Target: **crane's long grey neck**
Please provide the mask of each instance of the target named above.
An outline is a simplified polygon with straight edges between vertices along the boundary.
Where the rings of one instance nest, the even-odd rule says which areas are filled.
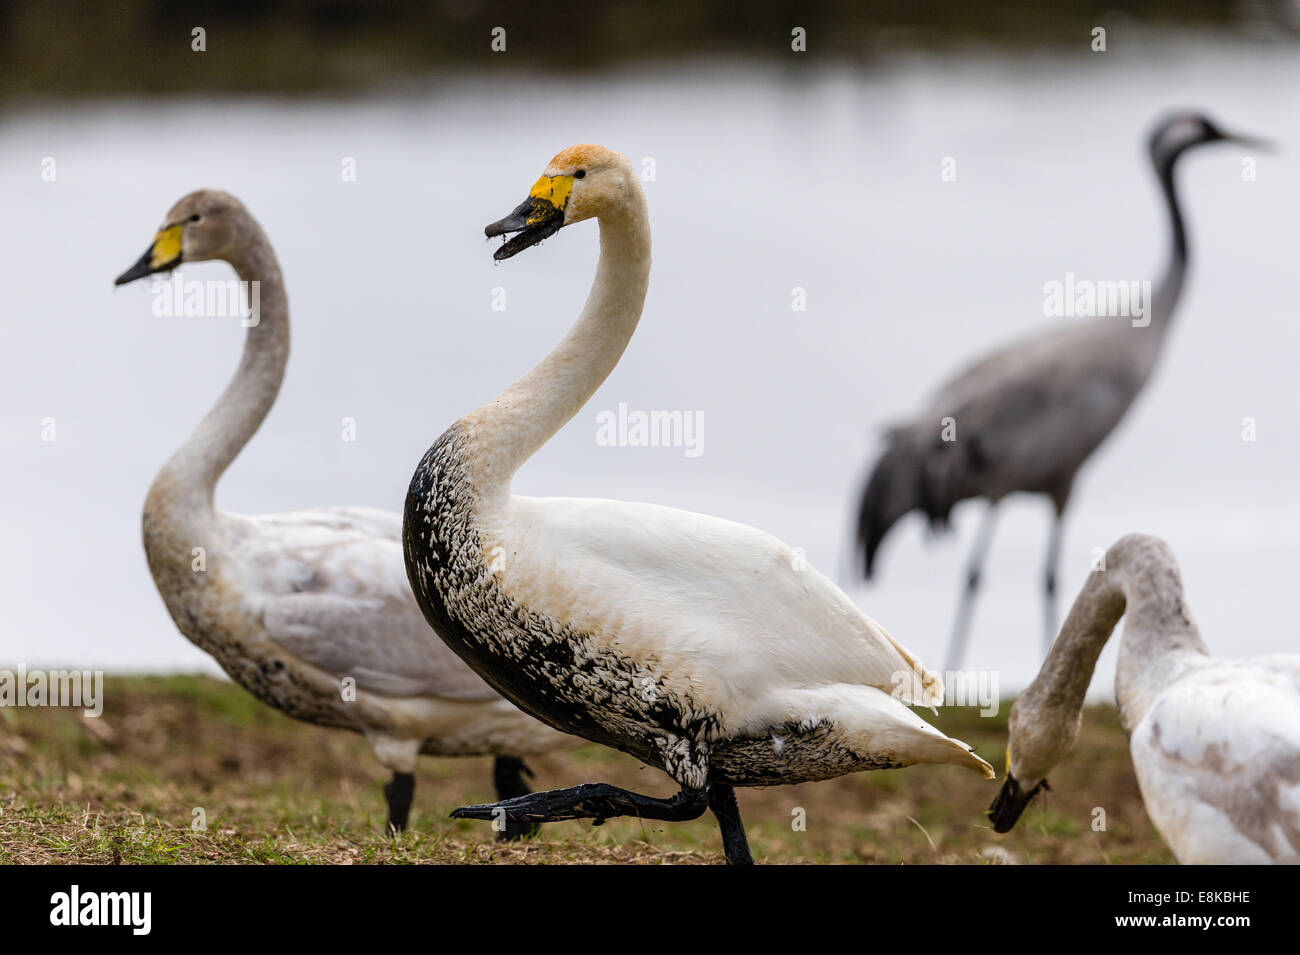
[[[248,328],[241,361],[231,381],[186,442],[171,456],[158,475],[151,496],[162,490],[170,503],[181,505],[192,518],[212,515],[217,481],[264,421],[278,395],[288,357],[290,340],[287,300],[279,264],[267,238],[256,223],[251,223],[250,239],[238,255],[228,259],[250,296],[256,287],[259,305],[255,324]]]
[[[624,209],[600,219],[600,258],[588,298],[576,322],[557,346],[529,371],[490,402],[462,421],[473,431],[475,482],[483,498],[508,494],[510,481],[517,469],[578,412],[616,366],[638,324],[648,287],[651,258],[650,228],[643,193],[634,179]]]
[[[1171,230],[1171,248],[1169,265],[1153,290],[1151,306],[1151,331],[1157,332],[1161,338],[1169,325],[1183,287],[1188,263],[1188,245],[1186,229],[1174,176],[1174,168],[1181,153],[1175,153],[1164,158],[1156,163],[1156,174],[1166,201]]]
[[[1205,648],[1185,604],[1179,571],[1166,545],[1149,537],[1122,540],[1106,554],[1106,569],[1091,571],[1037,677],[1021,697],[1027,709],[1057,709],[1076,716],[1081,710],[1098,657],[1121,617],[1127,615],[1116,679],[1116,694],[1125,728],[1130,731],[1150,706],[1158,692],[1194,658],[1205,656]]]

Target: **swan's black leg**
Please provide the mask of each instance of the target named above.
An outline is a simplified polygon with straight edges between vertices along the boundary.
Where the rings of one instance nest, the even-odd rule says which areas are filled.
[[[539,823],[589,818],[597,825],[610,818],[628,816],[667,821],[684,821],[698,818],[708,806],[708,796],[704,790],[683,790],[669,799],[648,797],[602,783],[589,783],[570,788],[534,793],[504,800],[496,803],[461,807],[451,813],[452,818],[500,819],[506,822]]]
[[[729,865],[752,865],[753,861],[734,791],[732,785],[714,784],[708,788],[708,804],[718,821],[720,827],[726,859]]]
[[[534,775],[521,758],[497,755],[494,762],[493,776],[496,793],[499,800],[505,800],[530,794],[531,790],[523,777]],[[496,836],[497,841],[513,841],[535,834],[541,826],[534,822],[512,822],[507,820],[504,827]]]
[[[414,774],[394,772],[392,779],[383,788],[389,811],[388,823],[392,830],[399,832],[406,828],[413,799],[415,781]]]

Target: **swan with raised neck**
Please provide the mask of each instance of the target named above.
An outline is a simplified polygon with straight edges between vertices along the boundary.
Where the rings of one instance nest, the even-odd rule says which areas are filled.
[[[504,696],[559,729],[623,750],[668,773],[683,789],[673,800],[656,800],[599,783],[456,811],[462,816],[543,821],[628,815],[664,819],[692,819],[710,807],[718,817],[729,862],[750,861],[732,787],[791,783],[925,762],[958,764],[990,776],[992,771],[968,746],[941,734],[905,706],[942,701],[942,682],[789,547],[759,530],[708,516],[640,503],[514,496],[509,488],[516,470],[583,406],[619,361],[642,315],[651,263],[650,229],[644,193],[627,157],[598,146],[580,145],[557,154],[518,209],[486,229],[488,236],[510,236],[494,255],[506,259],[575,223],[595,217],[600,227],[600,257],[587,301],[573,327],[546,357],[492,401],[456,422],[434,443],[416,469],[407,496],[404,530],[408,575],[425,616],[457,653]]]
[[[199,190],[184,197],[170,210],[142,259],[116,280],[118,285],[174,269],[182,263],[218,259],[230,263],[241,281],[247,335],[238,369],[216,403],[158,473],[147,496],[143,516],[144,545],[151,574],[173,620],[184,635],[215,658],[229,676],[260,699],[298,720],[362,732],[394,779],[385,788],[391,826],[404,828],[412,802],[416,755],[497,755],[494,779],[499,796],[526,794],[521,757],[576,742],[527,716],[494,693],[429,630],[411,595],[401,556],[399,515],[369,508],[332,508],[259,516],[231,514],[215,507],[215,485],[268,415],[284,379],[290,340],[288,304],[279,263],[264,230],[236,197],[217,190]],[[527,827],[514,827],[502,835],[519,836]]]

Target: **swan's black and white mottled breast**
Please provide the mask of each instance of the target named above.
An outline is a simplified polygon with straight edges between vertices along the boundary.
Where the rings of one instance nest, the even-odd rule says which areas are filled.
[[[451,427],[428,451],[415,473],[406,499],[404,543],[408,572],[415,595],[428,620],[454,650],[492,686],[526,712],[562,730],[627,752],[652,765],[660,766],[685,785],[700,787],[706,784],[708,740],[717,736],[718,718],[683,693],[671,689],[634,660],[598,646],[590,636],[527,607],[504,591],[491,571],[474,521],[478,494],[470,478],[466,456],[469,440],[459,425]]]
[[[471,479],[469,455],[473,440],[457,425],[436,441],[415,473],[406,502],[404,542],[408,571],[416,597],[432,626],[490,684],[520,708],[562,730],[625,751],[651,765],[661,767],[686,787],[700,787],[711,781],[747,785],[771,785],[830,778],[855,770],[889,768],[903,764],[892,754],[855,752],[828,719],[779,724],[753,733],[731,733],[722,724],[721,715],[704,704],[689,682],[667,681],[657,668],[600,645],[590,634],[528,606],[504,589],[493,571],[476,523],[479,494]]]

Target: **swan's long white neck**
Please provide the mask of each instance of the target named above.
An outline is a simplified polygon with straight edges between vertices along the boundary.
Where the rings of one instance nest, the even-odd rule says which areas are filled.
[[[634,176],[629,175],[625,201],[619,209],[599,217],[600,256],[593,284],[580,315],[565,337],[534,367],[488,403],[461,421],[472,435],[474,478],[481,499],[488,501],[508,496],[511,479],[520,466],[581,409],[618,363],[638,324],[648,287],[651,258],[651,236],[644,194]]]
[[[1126,616],[1116,679],[1116,695],[1125,729],[1131,732],[1162,690],[1194,661],[1204,658],[1207,652],[1185,602],[1179,570],[1168,547],[1154,538],[1135,536],[1122,539],[1106,553],[1106,570],[1092,572],[1076,600],[1038,676],[1016,704],[1027,712],[1052,711],[1078,718],[1099,655],[1121,616]]]
[[[279,393],[289,352],[290,336],[287,300],[279,264],[263,231],[250,219],[247,242],[240,252],[228,258],[242,283],[258,283],[260,306],[257,325],[249,326],[241,361],[230,383],[185,443],[173,454],[160,471],[152,487],[146,505],[146,520],[152,512],[172,523],[201,527],[214,519],[214,493],[218,480],[263,422]]]

